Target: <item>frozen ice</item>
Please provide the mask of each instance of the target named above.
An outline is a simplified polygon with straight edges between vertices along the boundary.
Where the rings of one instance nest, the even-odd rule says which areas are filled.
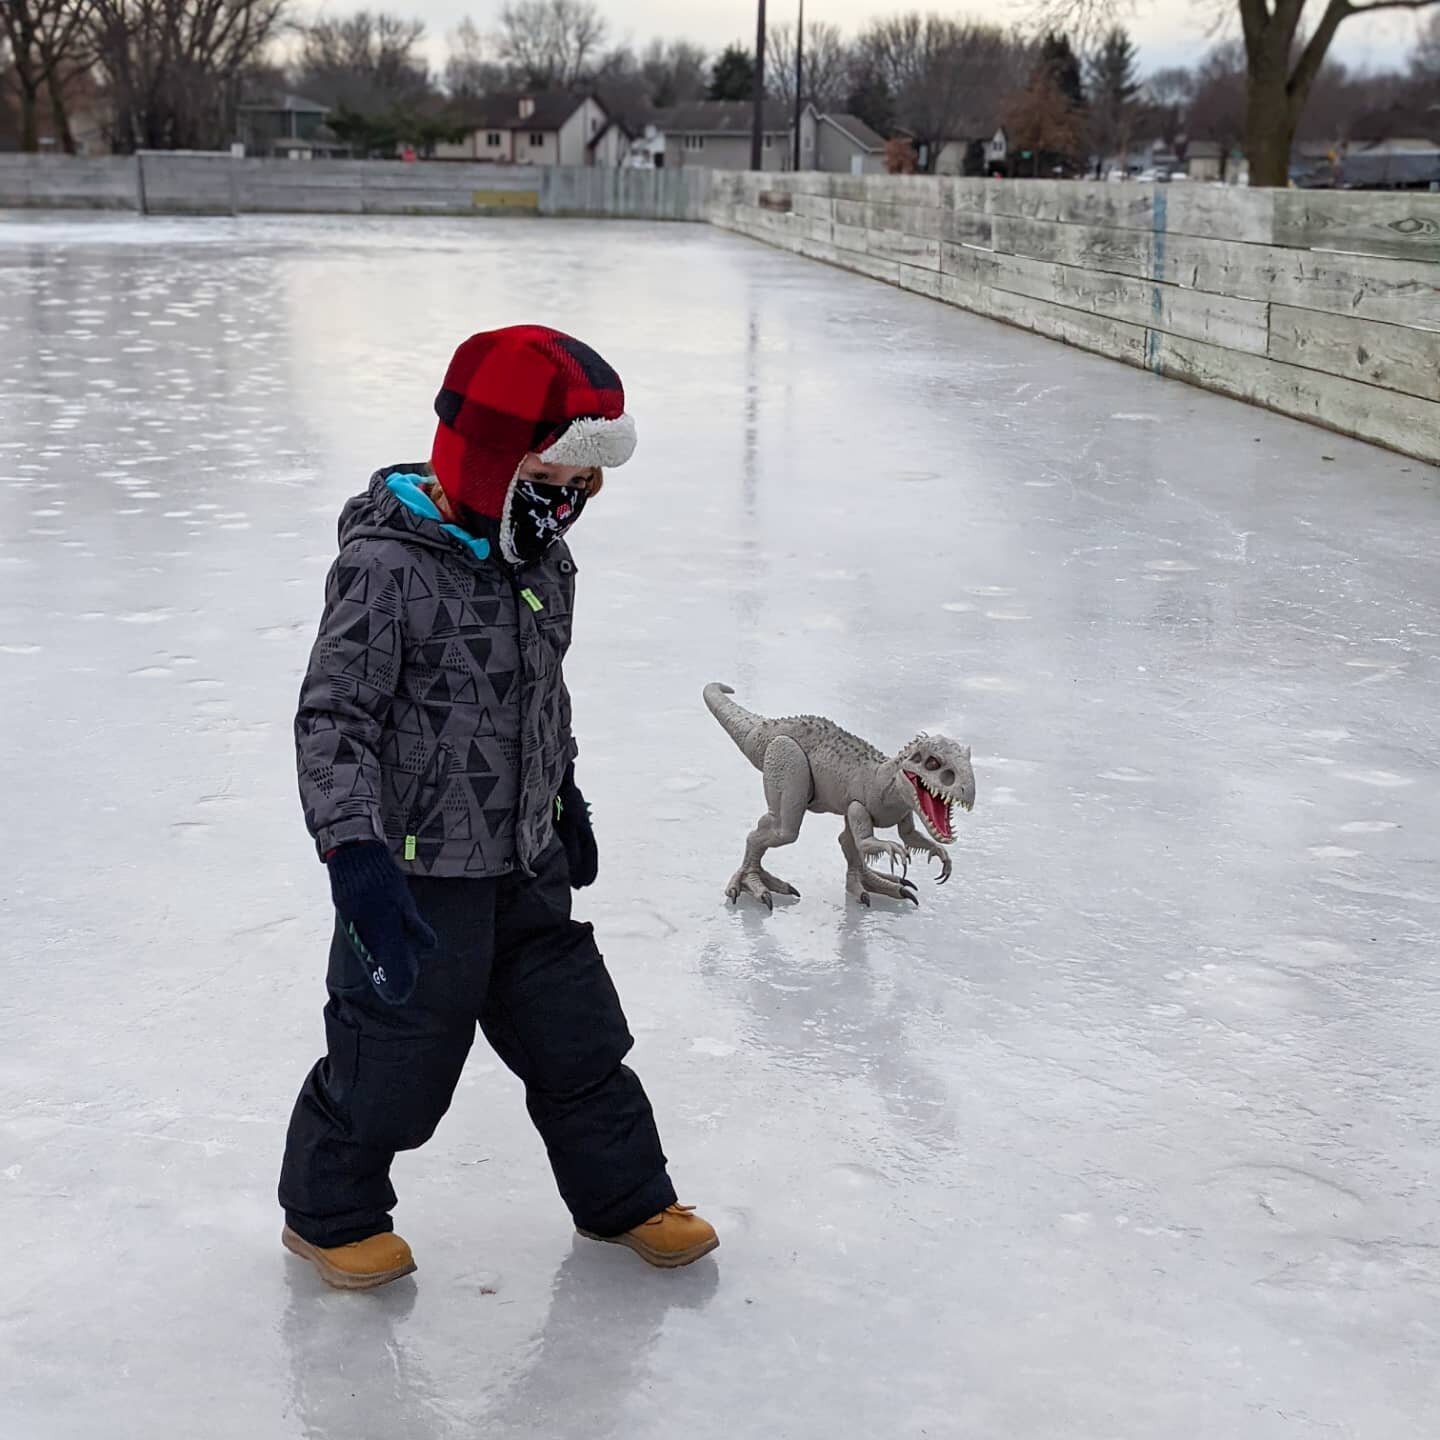
[[[4,1046],[0,1050],[0,1435],[7,1440],[206,1440],[936,1436],[1020,1440],[1434,1436],[1440,1421],[1440,1084],[1437,473],[1420,465],[701,227],[527,221],[35,219],[0,222],[0,744]],[[618,978],[679,1187],[724,1233],[716,1259],[671,1275],[572,1237],[513,1080],[480,1050],[435,1141],[395,1169],[418,1275],[372,1295],[334,1294],[279,1247],[274,1187],[289,1104],[319,1045],[328,898],[295,799],[290,723],[341,503],[377,465],[424,458],[445,358],[468,330],[536,318],[594,342],[625,375],[642,445],[575,533],[582,596],[570,676],[603,876],[581,899]],[[818,816],[774,865],[805,897],[769,915],[721,896],[762,802],[759,781],[699,704],[711,679],[760,710],[826,712],[889,749],[927,725],[973,744],[980,791],[944,890],[920,875],[922,910],[846,908],[835,822]]]

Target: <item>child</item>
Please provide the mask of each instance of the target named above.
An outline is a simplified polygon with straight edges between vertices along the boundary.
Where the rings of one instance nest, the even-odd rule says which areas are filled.
[[[282,1242],[338,1288],[373,1288],[415,1270],[410,1247],[392,1232],[390,1168],[395,1152],[423,1145],[448,1107],[478,1023],[490,1045],[525,1085],[529,1112],[545,1143],[560,1192],[583,1236],[627,1245],[654,1266],[685,1266],[719,1245],[713,1228],[676,1200],[649,1103],[637,1076],[621,1062],[634,1041],[589,926],[571,920],[569,889],[593,883],[598,862],[587,809],[574,781],[571,705],[560,668],[570,640],[575,568],[563,538],[602,486],[603,470],[628,461],[636,443],[618,375],[592,349],[556,331],[528,325],[475,335],[456,350],[435,406],[439,421],[430,464],[383,469],[341,515],[339,549],[296,720],[300,786],[308,826],[328,869],[337,920],[327,976],[327,1055],[309,1072],[291,1118],[278,1196],[287,1216]]]

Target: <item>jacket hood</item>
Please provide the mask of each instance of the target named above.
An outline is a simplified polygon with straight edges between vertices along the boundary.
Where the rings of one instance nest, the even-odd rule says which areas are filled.
[[[362,538],[400,538],[438,550],[460,554],[474,562],[476,557],[472,548],[438,517],[431,518],[407,506],[389,487],[390,477],[402,475],[430,476],[427,462],[389,466],[374,473],[365,492],[355,496],[345,504],[338,521],[338,539],[341,547]],[[497,525],[497,535],[481,534],[474,538],[489,541],[492,549],[499,533]]]

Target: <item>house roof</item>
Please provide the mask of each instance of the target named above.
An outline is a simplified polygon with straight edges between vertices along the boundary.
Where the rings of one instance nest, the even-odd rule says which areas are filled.
[[[753,103],[749,101],[702,101],[679,105],[656,112],[655,122],[659,129],[668,133],[680,133],[745,136],[752,132]],[[786,107],[781,101],[767,100],[764,106],[764,128],[767,133],[788,133],[790,122]]]
[[[245,111],[272,112],[293,112],[324,115],[329,113],[330,107],[307,98],[279,91],[260,91],[244,99],[238,108]]]
[[[1346,154],[1342,162],[1342,178],[1345,186],[1415,186],[1440,183],[1440,149],[1432,152],[1397,153],[1393,152],[1368,152]]]
[[[634,134],[628,126],[617,118],[609,117],[600,128],[587,142],[587,147],[592,149],[597,146],[606,135],[612,130],[617,130],[621,136],[627,143],[635,138]]]
[[[460,110],[465,122],[476,130],[520,130],[540,132],[559,131],[585,101],[585,96],[560,91],[495,94],[466,100]],[[533,113],[521,117],[521,99],[533,100]]]
[[[884,139],[859,117],[848,114],[825,113],[818,117],[822,122],[830,124],[860,149],[870,153],[883,151],[886,143]]]
[[[1186,148],[1187,158],[1196,159],[1219,159],[1224,151],[1220,142],[1209,140],[1196,140],[1189,143]]]
[[[1361,153],[1385,153],[1397,155],[1414,153],[1431,154],[1440,151],[1440,145],[1429,139],[1411,135],[1411,137],[1403,134],[1389,137],[1361,146]]]

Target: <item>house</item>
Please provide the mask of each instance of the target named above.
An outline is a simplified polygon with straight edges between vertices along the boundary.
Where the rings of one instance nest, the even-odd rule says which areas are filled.
[[[1008,174],[1009,156],[1010,149],[1008,133],[1003,126],[997,129],[985,146],[985,174],[992,176],[1003,176]]]
[[[560,92],[535,92],[518,94],[499,94],[466,101],[463,114],[470,131],[462,141],[437,144],[433,157],[438,160],[475,160],[506,164],[586,166],[620,164],[629,147],[630,136],[597,98]]]
[[[633,139],[628,127],[617,118],[609,117],[589,143],[589,158],[586,163],[597,168],[617,168],[625,164]]]
[[[641,133],[632,137],[623,163],[627,168],[650,169],[661,169],[665,166],[666,138],[656,124],[652,122],[644,125]]]
[[[675,106],[655,113],[656,134],[664,137],[663,164],[666,168],[693,167],[727,170],[746,170],[750,169],[753,108],[752,102],[702,101]],[[765,101],[763,117],[762,168],[767,171],[790,170],[792,161],[792,130],[785,106],[779,101]]]
[[[934,169],[935,174],[951,176],[1009,174],[1010,150],[1008,135],[1003,127],[993,130],[984,121],[973,119],[955,127],[955,133],[941,145]]]
[[[1428,138],[1399,136],[1376,142],[1348,147],[1339,164],[1340,184],[1346,189],[1405,189],[1440,190],[1440,145]]]
[[[249,96],[237,107],[237,139],[245,148],[247,154],[258,156],[289,155],[295,158],[318,158],[349,154],[349,147],[341,144],[327,126],[329,107],[297,95],[269,90]]]
[[[1185,165],[1187,178],[1192,181],[1211,182],[1223,180],[1226,167],[1225,147],[1219,142],[1211,140],[1195,140],[1188,143],[1185,150]]]
[[[822,113],[812,104],[807,104],[802,112],[800,124],[800,169],[831,173],[860,174],[885,174],[885,140],[858,117],[841,113]]]
[[[1341,158],[1345,149],[1345,142],[1335,139],[1298,141],[1292,148],[1289,170],[1289,179],[1296,188],[1334,188],[1339,182]],[[1236,163],[1232,157],[1226,179],[1233,179]]]

